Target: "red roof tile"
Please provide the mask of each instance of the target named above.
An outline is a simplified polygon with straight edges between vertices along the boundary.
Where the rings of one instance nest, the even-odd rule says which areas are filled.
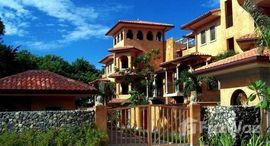
[[[212,10],[211,10],[204,14],[196,18],[190,22],[181,26],[182,29],[190,29],[189,26],[194,24],[200,21],[205,19],[206,18],[215,14],[216,13],[222,11],[219,9],[214,9]]]
[[[255,41],[259,39],[259,37],[255,34],[247,34],[243,36],[242,36],[237,39],[238,42],[247,41]]]
[[[148,21],[134,20],[120,20],[119,23],[127,23],[136,24],[151,25],[166,26],[170,27],[174,27],[174,25],[165,23],[153,22]]]
[[[118,47],[109,49],[110,52],[123,51],[128,51],[132,49],[134,49],[142,52],[144,51],[133,46],[124,46],[122,47]]]
[[[166,31],[167,31],[174,27],[174,25],[165,23],[153,22],[148,21],[134,20],[119,20],[121,21],[117,21],[119,22],[115,24],[106,34],[107,35],[111,35],[115,34],[111,32],[114,32],[115,29],[119,30],[119,28],[121,28],[125,25],[131,24],[132,25],[136,25],[151,26],[149,27],[154,26],[159,27],[165,30]]]
[[[196,73],[201,73],[206,72],[211,70],[215,70],[221,67],[224,67],[229,66],[235,63],[247,60],[252,58],[253,57],[265,57],[269,58],[270,54],[269,50],[264,49],[263,55],[261,55],[257,54],[257,48],[250,50],[227,58],[216,62],[214,62],[210,64],[196,69],[195,72]]]
[[[76,93],[80,94],[89,93],[93,93],[95,90],[95,88],[90,86],[87,84],[68,78],[49,71],[41,70],[30,70],[24,72],[9,76],[0,79],[0,94],[6,93],[8,91],[12,91],[16,93],[26,92],[29,93],[45,92],[45,93],[49,92],[50,93],[57,93],[61,92],[62,94],[69,93]]]
[[[109,54],[111,55],[108,55],[99,61],[99,63],[108,63],[106,62],[113,59],[113,54]]]

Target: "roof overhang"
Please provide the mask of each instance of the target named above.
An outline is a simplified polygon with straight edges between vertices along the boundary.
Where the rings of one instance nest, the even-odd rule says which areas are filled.
[[[123,21],[121,20],[113,26],[106,34],[108,36],[113,36],[120,30],[125,27],[130,28],[149,28],[151,25],[151,29],[157,29],[165,31],[165,32],[170,30],[170,29],[174,28],[174,26],[170,24],[155,23],[155,22],[144,23],[144,21]]]
[[[108,55],[99,61],[99,63],[101,63],[105,64],[113,60],[113,55],[111,54],[109,55]]]
[[[195,72],[194,73],[198,75],[211,76],[213,76],[225,74],[232,72],[248,69],[253,67],[254,70],[254,67],[264,66],[265,67],[270,67],[270,61],[268,56],[253,56],[248,58],[234,62],[229,63],[221,65],[216,66],[209,68],[199,70],[195,70]]]
[[[97,91],[95,90],[88,91],[86,90],[75,91],[67,90],[33,90],[15,89],[0,89],[0,96],[33,96],[68,96],[66,97],[73,96],[82,96],[80,97],[92,95],[97,93]]]
[[[185,56],[179,57],[173,60],[166,62],[160,64],[160,66],[164,68],[172,66],[176,66],[178,64],[193,65],[194,65],[205,62],[207,59],[212,57],[211,55],[203,54],[198,54],[194,53],[196,54],[190,54]]]
[[[188,23],[181,26],[181,29],[190,30],[195,30],[202,26],[219,18],[220,18],[220,9],[214,9],[216,10],[212,10],[197,18]]]
[[[262,7],[270,7],[270,1],[268,0],[254,0],[255,4]],[[242,7],[243,5],[245,0],[238,0],[238,2]]]
[[[139,53],[144,51],[133,46],[126,46],[124,47],[118,47],[109,49],[108,51],[114,53],[128,52],[132,52]]]

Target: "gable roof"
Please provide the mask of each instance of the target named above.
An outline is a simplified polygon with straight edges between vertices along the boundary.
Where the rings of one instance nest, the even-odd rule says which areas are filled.
[[[153,22],[148,21],[134,20],[120,20],[105,34],[108,35],[112,36],[116,33],[122,28],[125,26],[131,26],[135,27],[133,26],[147,27],[151,26],[151,28],[157,28],[162,29],[166,31],[167,31],[174,27],[174,25],[165,23]]]
[[[210,22],[220,17],[220,14],[221,10],[219,9],[213,9],[206,13],[201,16],[200,16],[185,24],[181,26],[181,29],[194,30],[206,23]]]
[[[90,85],[65,77],[49,71],[43,70],[31,70],[5,77],[0,79],[0,94],[13,93],[23,93],[38,94],[43,93],[64,94],[89,94],[94,93],[95,89],[95,88],[90,86]]]
[[[196,69],[194,73],[198,74],[202,74],[216,71],[228,68],[232,68],[231,67],[240,65],[255,62],[257,61],[262,62],[266,62],[270,63],[269,59],[270,53],[270,51],[265,49],[262,55],[259,55],[257,52],[257,48],[254,49],[250,50],[249,50],[245,52],[238,54],[235,55],[222,60],[217,61]]]

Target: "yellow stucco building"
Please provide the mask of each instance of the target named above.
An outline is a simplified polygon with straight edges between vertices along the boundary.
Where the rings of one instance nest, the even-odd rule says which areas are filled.
[[[122,82],[123,74],[119,74],[119,71],[124,71],[129,68],[134,68],[134,60],[137,56],[156,48],[160,50],[159,56],[151,62],[155,71],[155,86],[152,97],[165,97],[165,103],[182,103],[191,101],[189,97],[184,97],[183,90],[184,84],[175,84],[180,77],[179,75],[181,71],[186,70],[200,76],[207,76],[215,77],[217,86],[212,88],[206,83],[201,83],[201,90],[196,94],[198,101],[205,102],[219,102],[223,105],[246,104],[254,105],[258,100],[248,104],[245,98],[252,93],[247,87],[250,82],[260,79],[264,80],[270,83],[270,79],[266,75],[270,73],[269,51],[265,51],[260,54],[256,48],[256,42],[258,38],[255,34],[255,28],[254,21],[250,14],[243,9],[243,0],[220,0],[220,7],[210,11],[200,16],[181,26],[182,29],[190,31],[184,38],[177,40],[172,38],[165,40],[166,36],[166,32],[175,27],[170,24],[142,21],[138,20],[134,21],[120,21],[109,30],[106,35],[113,36],[113,48],[109,49],[110,54],[99,62],[104,64],[104,74],[101,79],[116,82],[116,102],[120,102],[129,97],[128,91],[132,90],[132,84],[126,85]],[[255,3],[264,10],[265,14],[270,15],[270,5],[269,0],[255,0]],[[217,61],[216,56],[227,52],[235,52],[237,55]]]

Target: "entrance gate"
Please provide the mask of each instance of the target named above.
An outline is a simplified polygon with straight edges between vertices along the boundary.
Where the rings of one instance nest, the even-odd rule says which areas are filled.
[[[110,145],[113,146],[127,145],[130,146],[143,146],[166,145],[180,145],[189,144],[189,134],[188,123],[189,125],[188,116],[189,112],[187,107],[185,105],[179,106],[153,105],[147,105],[143,106],[129,107],[108,109],[108,133],[110,141]]]

